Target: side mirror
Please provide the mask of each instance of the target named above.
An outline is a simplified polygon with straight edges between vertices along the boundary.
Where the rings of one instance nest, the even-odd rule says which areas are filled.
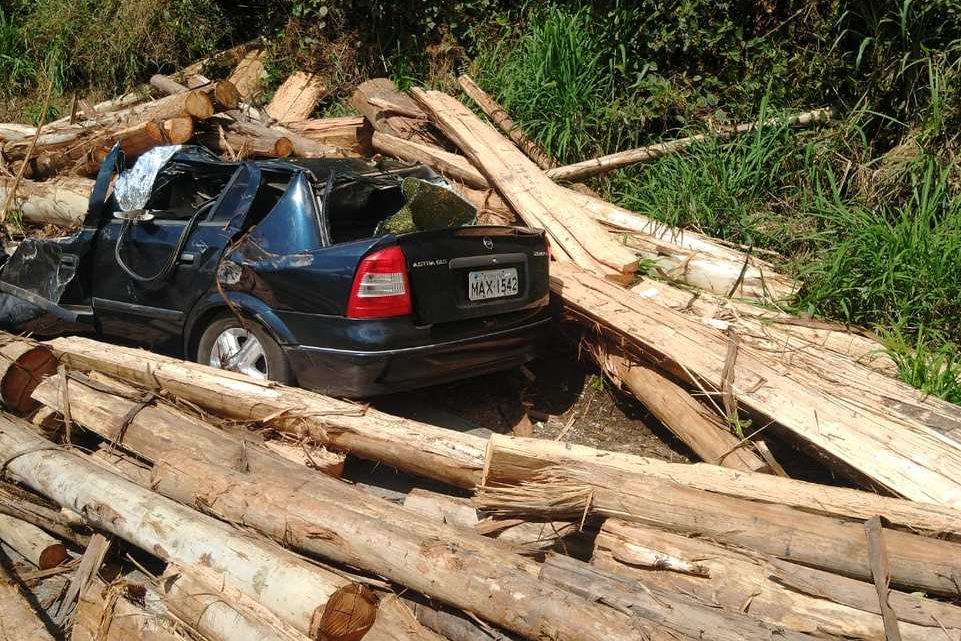
[[[147,222],[152,220],[156,217],[147,210],[137,209],[138,210],[120,211],[116,211],[113,213],[113,217],[120,220],[132,222]]]

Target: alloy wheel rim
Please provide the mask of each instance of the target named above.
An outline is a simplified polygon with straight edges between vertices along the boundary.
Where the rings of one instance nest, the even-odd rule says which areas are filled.
[[[269,374],[266,359],[266,355],[262,344],[254,334],[243,328],[229,328],[220,333],[214,342],[209,360],[209,365],[221,369],[241,373],[256,379],[266,380]]]

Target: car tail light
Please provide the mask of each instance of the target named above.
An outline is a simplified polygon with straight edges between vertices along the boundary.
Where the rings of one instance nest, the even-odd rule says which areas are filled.
[[[413,312],[405,257],[400,247],[391,246],[368,255],[361,260],[353,284],[347,308],[347,317],[352,318],[378,318],[407,315]]]

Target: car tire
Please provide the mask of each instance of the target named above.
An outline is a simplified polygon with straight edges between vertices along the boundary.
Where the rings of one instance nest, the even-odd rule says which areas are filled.
[[[261,380],[270,380],[289,385],[296,383],[289,360],[277,341],[257,322],[248,318],[243,318],[243,324],[234,314],[220,315],[209,323],[200,338],[196,356],[196,362],[231,371],[242,373]]]

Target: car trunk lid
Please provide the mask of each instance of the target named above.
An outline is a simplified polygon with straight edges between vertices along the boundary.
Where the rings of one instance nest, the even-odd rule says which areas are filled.
[[[406,257],[415,318],[425,324],[452,322],[512,312],[546,304],[549,294],[547,245],[543,231],[516,227],[467,226],[455,228],[405,234],[396,239]]]

